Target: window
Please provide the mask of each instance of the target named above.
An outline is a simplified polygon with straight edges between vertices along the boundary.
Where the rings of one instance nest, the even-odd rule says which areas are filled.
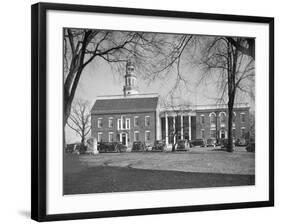
[[[201,129],[201,138],[205,139],[205,130],[203,129]]]
[[[102,118],[98,118],[98,128],[102,128]]]
[[[245,138],[245,127],[242,127],[241,130],[241,138]]]
[[[117,130],[121,130],[121,119],[118,119],[117,122]]]
[[[145,126],[150,126],[150,116],[146,116],[145,119]]]
[[[136,116],[134,118],[134,126],[137,127],[139,126],[139,118],[140,117]]]
[[[216,116],[214,112],[209,115],[210,117],[210,121],[211,125],[216,125]]]
[[[241,113],[240,116],[241,123],[244,123],[245,121],[245,113]]]
[[[127,118],[126,121],[126,129],[129,130],[130,128],[130,118]]]
[[[134,141],[139,141],[139,131],[135,131],[134,134]]]
[[[123,130],[126,129],[126,118],[123,116],[121,116],[122,122],[121,121],[122,125],[122,128]]]
[[[150,141],[151,137],[150,135],[150,131],[145,131],[145,141]]]
[[[234,111],[233,114],[232,123],[233,127],[235,127],[236,113]]]
[[[220,115],[220,123],[225,123],[226,119],[226,114],[223,112],[221,112]]]
[[[109,132],[109,137],[108,135],[109,142],[113,142],[113,135],[114,133],[113,132]]]
[[[113,127],[113,118],[109,118],[108,123],[108,127],[111,128]]]
[[[102,140],[102,132],[98,132],[98,142],[101,142]]]
[[[205,119],[204,115],[201,115],[200,119],[201,125],[204,125],[205,121]]]

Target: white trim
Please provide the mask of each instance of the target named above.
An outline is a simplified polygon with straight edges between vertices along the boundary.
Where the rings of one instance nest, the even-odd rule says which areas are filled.
[[[136,118],[139,118],[139,116],[134,116],[134,127],[139,127],[139,123],[137,126],[136,123]]]
[[[226,112],[222,111],[219,113],[219,117],[221,117],[221,114],[224,114],[226,118]]]
[[[98,128],[102,128],[102,119],[104,118],[98,118],[97,122],[97,126]],[[100,124],[100,122],[101,122],[101,123]]]
[[[117,121],[117,130],[122,130],[122,119],[118,118]]]
[[[130,130],[130,120],[132,119],[129,118],[125,118],[125,123],[126,121],[125,126],[126,130]],[[128,122],[128,123],[127,124],[127,122]]]
[[[113,119],[113,117],[109,117],[108,120],[108,128],[113,128],[114,117]],[[110,120],[112,120],[112,126],[110,126]]]
[[[134,131],[134,141],[139,141],[140,141],[140,133],[139,131]],[[135,134],[138,133],[139,134],[138,138],[139,136],[139,139],[137,140],[136,140],[135,136],[136,138]]]
[[[200,123],[201,125],[205,125],[205,115],[203,114],[201,114],[200,117]],[[202,118],[203,120],[204,122],[202,122]]]
[[[125,145],[128,146],[128,133],[124,132],[121,132],[120,135],[120,141],[122,144],[122,135],[125,134]]]
[[[102,138],[103,132],[98,132],[97,141],[100,142],[101,142]],[[101,134],[101,138],[100,136]]]
[[[151,141],[151,131],[147,130],[145,132],[145,142],[148,141]],[[149,133],[149,135],[150,139],[148,140],[147,139],[147,135],[146,134]]]
[[[151,121],[150,116],[145,116],[145,127],[147,127],[151,125]],[[149,124],[147,126],[147,118],[149,118]]]
[[[113,142],[114,134],[114,132],[109,132],[108,135],[108,141],[111,142]],[[110,136],[112,133],[112,138],[113,136],[112,141],[110,140]]]
[[[210,118],[213,114],[216,118],[216,113],[215,112],[211,112],[209,115]]]

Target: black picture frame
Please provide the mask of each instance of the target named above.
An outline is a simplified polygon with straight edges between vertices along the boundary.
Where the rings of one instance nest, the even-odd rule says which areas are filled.
[[[154,214],[186,212],[214,210],[263,207],[274,206],[274,18],[266,17],[262,17],[201,13],[177,11],[170,11],[143,9],[95,6],[67,4],[43,3],[32,4],[31,23],[32,27],[31,34],[31,58],[32,63],[31,67],[32,87],[31,91],[32,99],[31,117],[32,137],[31,172],[32,176],[31,185],[31,218],[38,221],[70,220],[79,219],[109,217],[128,216]],[[47,121],[46,86],[46,21],[46,14],[48,10],[67,11],[90,13],[103,13],[132,15],[177,18],[184,18],[225,21],[263,23],[269,25],[269,96],[269,179],[269,200],[265,201],[261,201],[237,203],[215,204],[188,206],[166,207],[138,209],[94,212],[59,214],[48,215],[46,212],[46,171],[46,146],[47,142],[46,133]]]

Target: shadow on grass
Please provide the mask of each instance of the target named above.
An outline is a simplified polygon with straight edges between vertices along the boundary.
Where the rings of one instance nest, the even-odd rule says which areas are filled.
[[[64,173],[64,195],[73,194],[102,193],[109,192],[118,192],[139,191],[158,190],[177,189],[196,188],[218,187],[229,186],[255,185],[255,175],[249,175],[226,174],[210,173],[202,173],[174,171],[153,170],[139,169],[124,167],[115,167],[100,166],[82,169],[79,172],[74,172]]]

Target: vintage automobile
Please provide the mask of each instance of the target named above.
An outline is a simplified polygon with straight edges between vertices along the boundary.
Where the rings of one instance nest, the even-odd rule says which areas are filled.
[[[246,151],[249,152],[255,152],[255,140],[254,139],[250,139],[246,147]]]
[[[68,153],[73,153],[75,148],[75,145],[78,143],[73,143],[71,144],[67,144],[65,148],[65,152]]]
[[[187,151],[188,149],[188,144],[187,140],[178,140],[176,144],[175,149],[177,151]]]
[[[247,143],[246,139],[242,138],[238,138],[235,142],[235,146],[246,146],[247,144]]]
[[[135,141],[134,143],[133,141],[132,151],[136,151],[134,152],[139,151],[145,151],[145,144],[143,142],[139,141]]]
[[[221,139],[220,143],[222,151],[223,150],[227,150],[229,147],[228,139]],[[235,141],[232,142],[233,146],[233,150],[235,146]]]
[[[207,139],[206,143],[206,147],[216,147],[217,145],[217,140],[214,138],[209,138],[211,139]]]
[[[118,152],[125,152],[127,148],[128,147],[124,146],[121,142],[99,142],[97,147],[99,152],[101,153]]]
[[[164,140],[156,140],[154,143],[153,147],[152,145],[152,151],[165,151],[167,148],[166,144]]]
[[[193,139],[195,140],[190,140],[190,147],[205,147],[205,143],[203,139]]]
[[[81,143],[77,143],[74,145],[73,152],[72,153],[80,155],[81,154],[85,154],[87,150],[87,146],[86,146]]]

